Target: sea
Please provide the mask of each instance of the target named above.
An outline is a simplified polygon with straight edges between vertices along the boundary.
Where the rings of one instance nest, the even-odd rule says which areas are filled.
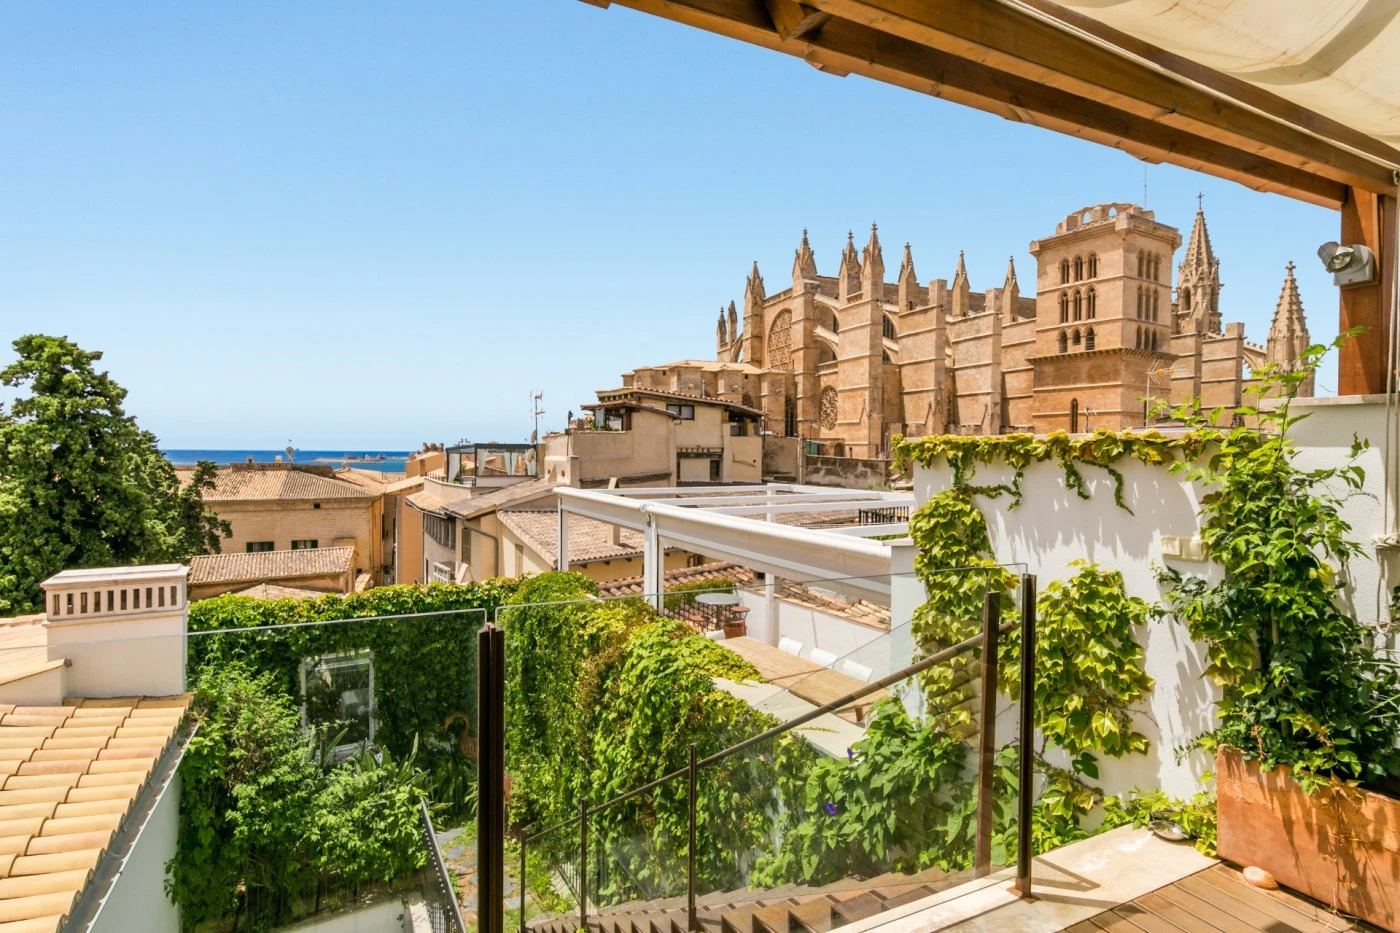
[[[293,450],[293,462],[338,467],[347,466],[384,472],[403,472],[410,452],[404,451],[360,450],[355,451],[331,450]],[[191,466],[201,460],[209,460],[219,465],[248,462],[249,458],[258,463],[286,462],[286,450],[223,450],[165,449],[163,453],[175,466]]]

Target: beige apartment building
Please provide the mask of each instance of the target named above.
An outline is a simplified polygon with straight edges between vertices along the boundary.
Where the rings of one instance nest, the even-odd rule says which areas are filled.
[[[368,574],[374,583],[382,583],[393,567],[386,566],[383,548],[383,493],[337,478],[328,466],[275,463],[231,464],[218,470],[213,488],[205,492],[204,501],[220,518],[230,522],[233,536],[222,543],[222,552],[232,554],[352,547],[354,575]],[[179,470],[186,482],[192,470]]]
[[[882,247],[875,227],[861,252],[849,236],[835,276],[821,276],[805,232],[794,259],[791,286],[769,296],[756,263],[745,284],[742,317],[733,301],[717,322],[717,359],[640,368],[624,377],[624,385],[724,399],[761,412],[766,433],[824,441],[840,457],[883,458],[894,434],[1040,432],[1142,426],[1145,396],[1179,401],[1198,396],[1206,407],[1242,405],[1251,372],[1269,362],[1291,364],[1307,344],[1307,326],[1290,267],[1266,345],[1248,342],[1241,324],[1222,324],[1220,263],[1213,252],[1203,211],[1199,209],[1173,284],[1173,257],[1183,242],[1179,231],[1136,204],[1095,205],[1067,215],[1050,234],[1029,244],[1036,261],[1034,297],[1023,296],[1013,260],[1000,286],[974,293],[961,255],[953,278],[920,283],[907,243],[894,281],[886,281]]]

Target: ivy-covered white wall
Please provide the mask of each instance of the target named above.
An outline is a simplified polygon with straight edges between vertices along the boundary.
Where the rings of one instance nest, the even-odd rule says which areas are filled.
[[[1092,498],[1085,500],[1065,487],[1063,469],[1055,462],[1032,464],[1024,473],[1022,503],[1012,510],[1008,498],[974,500],[985,516],[995,559],[1004,564],[1024,564],[1042,592],[1052,581],[1072,577],[1071,561],[1086,559],[1122,573],[1126,592],[1156,605],[1162,600],[1153,565],[1169,565],[1183,572],[1218,578],[1219,570],[1203,562],[1162,557],[1162,536],[1197,537],[1197,492],[1165,469],[1125,460],[1117,465],[1124,478],[1124,500],[1131,513],[1115,505],[1112,476],[1094,465],[1080,465]],[[1212,767],[1207,755],[1198,751],[1179,761],[1176,750],[1213,725],[1212,708],[1219,691],[1202,675],[1206,665],[1202,648],[1191,641],[1184,627],[1166,619],[1148,622],[1138,634],[1144,649],[1144,668],[1156,683],[1149,702],[1134,711],[1135,727],[1151,742],[1148,754],[1100,759],[1100,784],[1108,794],[1159,787],[1171,795],[1188,798],[1200,789],[1199,775]],[[952,485],[951,470],[939,465],[933,468],[915,467],[915,495],[921,503]],[[978,485],[1010,482],[1010,468],[981,466],[972,482]],[[1008,739],[1006,723],[999,723],[999,742]]]
[[[1056,462],[1034,463],[1024,473],[1022,503],[1011,510],[1009,497],[974,499],[986,518],[994,554],[999,563],[1024,563],[1042,590],[1052,581],[1072,576],[1071,561],[1085,559],[1122,573],[1127,594],[1159,605],[1162,601],[1154,567],[1165,566],[1218,581],[1221,570],[1211,562],[1164,556],[1163,538],[1194,539],[1200,532],[1197,518],[1199,490],[1162,466],[1150,466],[1125,458],[1116,465],[1123,476],[1126,511],[1114,503],[1113,477],[1095,465],[1079,465],[1092,495],[1087,501],[1065,487],[1063,470]],[[1299,449],[1297,464],[1304,469],[1344,465],[1355,436],[1371,443],[1359,461],[1367,473],[1364,492],[1348,497],[1342,511],[1364,553],[1348,568],[1346,594],[1357,618],[1370,625],[1388,620],[1387,592],[1400,578],[1400,549],[1376,549],[1372,540],[1394,525],[1396,488],[1386,489],[1385,421],[1398,415],[1387,411],[1383,396],[1299,400],[1292,413],[1309,415],[1289,432]],[[1204,677],[1205,653],[1171,617],[1149,622],[1139,634],[1146,672],[1155,679],[1151,700],[1135,712],[1136,727],[1152,742],[1149,754],[1102,760],[1100,785],[1109,793],[1156,786],[1175,796],[1188,797],[1199,789],[1199,775],[1214,765],[1200,750],[1179,757],[1178,751],[1211,726],[1218,689]],[[945,466],[916,467],[913,486],[919,503],[952,486],[952,471]],[[971,483],[984,486],[1009,481],[1013,472],[1007,467],[981,465]],[[1396,635],[1382,636],[1382,646],[1395,647]],[[1396,447],[1400,450],[1400,430],[1394,429]]]

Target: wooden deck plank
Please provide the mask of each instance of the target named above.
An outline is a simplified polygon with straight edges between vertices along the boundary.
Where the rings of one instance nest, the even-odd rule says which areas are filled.
[[[1137,929],[1147,933],[1183,933],[1180,927],[1140,906],[1135,903],[1129,903],[1121,905],[1109,912],[1119,918],[1125,920]],[[1126,929],[1121,926],[1114,926],[1114,930]]]
[[[1263,928],[1240,918],[1221,898],[1214,901],[1205,900],[1186,890],[1178,882],[1161,889],[1155,893],[1196,917],[1208,923],[1224,933],[1258,933],[1262,929],[1267,929],[1272,933],[1277,933],[1272,924]]]
[[[1289,924],[1298,925],[1301,917],[1301,929],[1308,931],[1323,929],[1338,930],[1351,930],[1351,925],[1329,911],[1282,891],[1271,892],[1251,886],[1235,871],[1223,865],[1218,864],[1195,876],[1226,894],[1267,912],[1276,919]]]
[[[1202,899],[1218,905],[1251,926],[1255,930],[1267,930],[1271,933],[1305,933],[1313,924],[1297,914],[1294,919],[1286,919],[1277,912],[1271,913],[1249,899],[1241,897],[1212,885],[1198,874],[1182,879],[1176,886]]]
[[[1166,920],[1187,933],[1219,933],[1219,928],[1208,921],[1177,905],[1157,891],[1138,898],[1132,903]]]

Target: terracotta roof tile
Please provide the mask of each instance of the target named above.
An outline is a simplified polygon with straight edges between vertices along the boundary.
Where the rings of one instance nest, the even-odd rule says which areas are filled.
[[[346,573],[353,567],[354,547],[331,547],[245,553],[235,553],[197,556],[191,559],[188,581],[190,586],[338,575]]]
[[[613,525],[571,513],[568,517],[569,557],[570,565],[603,560],[625,559],[641,555],[643,548],[643,536],[638,532],[628,529],[618,529],[617,544],[613,539]],[[531,547],[547,562],[553,564],[558,557],[558,515],[556,511],[502,510],[498,513],[498,520]]]
[[[204,491],[203,500],[209,503],[243,501],[373,499],[381,495],[382,490],[371,490],[317,471],[269,465],[259,465],[251,469],[237,465],[218,469],[213,487]],[[187,481],[193,470],[176,470],[182,481]]]
[[[262,583],[234,591],[236,595],[259,599],[310,598],[318,598],[328,594],[322,590],[317,590],[267,583]]]
[[[183,719],[189,697],[175,697],[149,702],[134,698],[71,702],[63,707],[26,707],[0,716],[0,744],[4,745],[0,770],[0,933],[22,930],[56,930],[88,882],[92,872]],[[53,723],[44,727],[27,724],[35,720]]]

